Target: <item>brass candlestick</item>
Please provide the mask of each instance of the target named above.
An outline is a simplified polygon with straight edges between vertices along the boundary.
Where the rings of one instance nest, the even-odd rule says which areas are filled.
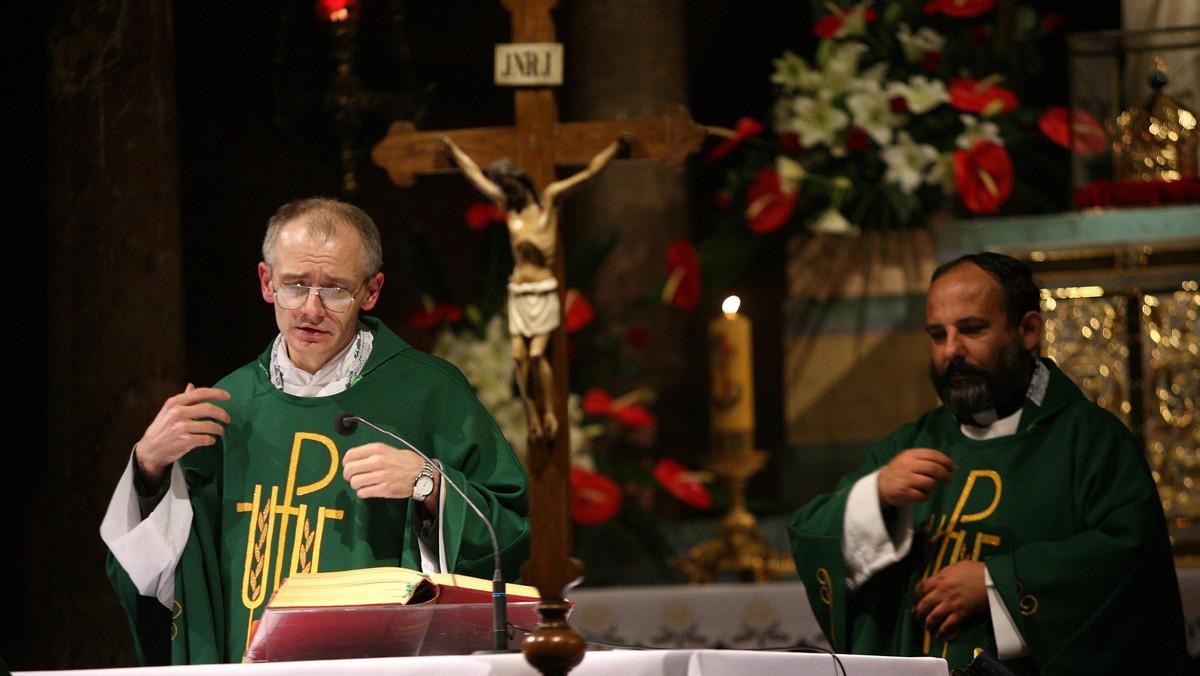
[[[745,506],[745,492],[748,479],[762,469],[768,457],[768,452],[752,449],[752,434],[739,435],[732,446],[723,449],[720,444],[714,444],[714,450],[704,461],[705,466],[722,480],[728,488],[730,497],[730,508],[719,524],[718,535],[692,547],[685,558],[673,562],[674,567],[682,572],[691,583],[713,582],[720,573],[733,573],[744,579],[762,582],[778,578],[795,571],[792,557],[780,557],[765,540],[755,517]]]

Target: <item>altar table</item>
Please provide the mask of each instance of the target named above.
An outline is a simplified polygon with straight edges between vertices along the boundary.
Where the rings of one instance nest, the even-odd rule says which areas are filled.
[[[457,676],[537,676],[538,672],[528,665],[522,654],[381,658],[350,660],[263,663],[32,672],[15,672],[15,676],[429,676],[433,674],[453,674]],[[754,674],[758,676],[798,676],[839,673],[833,656],[818,654],[705,649],[701,650],[633,650],[589,651],[580,665],[571,671],[572,676],[728,676],[732,674]],[[948,669],[944,660],[933,658],[893,658],[855,655],[838,655],[846,676],[948,676]]]

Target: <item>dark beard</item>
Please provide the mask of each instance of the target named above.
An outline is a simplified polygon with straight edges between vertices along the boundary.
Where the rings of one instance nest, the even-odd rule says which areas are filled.
[[[1017,411],[1023,401],[1032,371],[1034,356],[1014,341],[1001,351],[997,365],[992,371],[969,365],[964,362],[950,362],[940,374],[932,364],[930,370],[931,380],[941,400],[956,416],[962,423],[975,424],[973,415],[994,408],[1000,418]],[[955,383],[952,379],[956,375],[964,375],[977,379]]]

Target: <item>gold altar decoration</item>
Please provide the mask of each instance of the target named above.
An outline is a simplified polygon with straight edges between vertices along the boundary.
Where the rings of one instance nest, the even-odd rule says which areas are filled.
[[[765,540],[755,517],[744,505],[747,480],[762,470],[769,453],[754,449],[754,393],[752,359],[752,326],[748,317],[739,314],[740,298],[732,296],[724,300],[721,314],[709,323],[710,398],[712,447],[702,464],[726,484],[730,497],[730,509],[720,521],[717,536],[693,546],[685,557],[669,562],[693,583],[715,581],[720,573],[730,573],[758,582],[776,579],[795,569],[791,557],[780,557]]]
[[[1200,556],[1200,422],[1197,418],[1197,406],[1200,401],[1200,285],[1195,281],[1184,281],[1176,290],[1154,293],[1132,290],[1116,294],[1097,287],[1075,287],[1044,290],[1043,305],[1046,322],[1044,349],[1091,400],[1118,416],[1142,443],[1171,531],[1177,556]]]
[[[1169,182],[1197,178],[1197,121],[1194,114],[1164,92],[1167,79],[1164,60],[1160,56],[1156,60],[1156,69],[1148,81],[1153,93],[1140,104],[1122,112],[1116,117],[1113,144],[1114,178],[1119,181],[1158,180]]]

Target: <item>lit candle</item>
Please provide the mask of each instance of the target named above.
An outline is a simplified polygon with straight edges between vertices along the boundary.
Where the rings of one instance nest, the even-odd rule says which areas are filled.
[[[358,4],[358,0],[317,0],[315,8],[318,18],[333,23],[344,21],[357,17],[359,9]]]
[[[737,314],[740,304],[739,297],[731,296],[722,303],[722,315],[710,321],[709,330],[711,380],[711,424],[715,442],[723,447],[732,444],[741,447],[735,450],[749,450],[753,445],[754,417],[754,394],[752,360],[752,339],[751,322],[747,317]]]

